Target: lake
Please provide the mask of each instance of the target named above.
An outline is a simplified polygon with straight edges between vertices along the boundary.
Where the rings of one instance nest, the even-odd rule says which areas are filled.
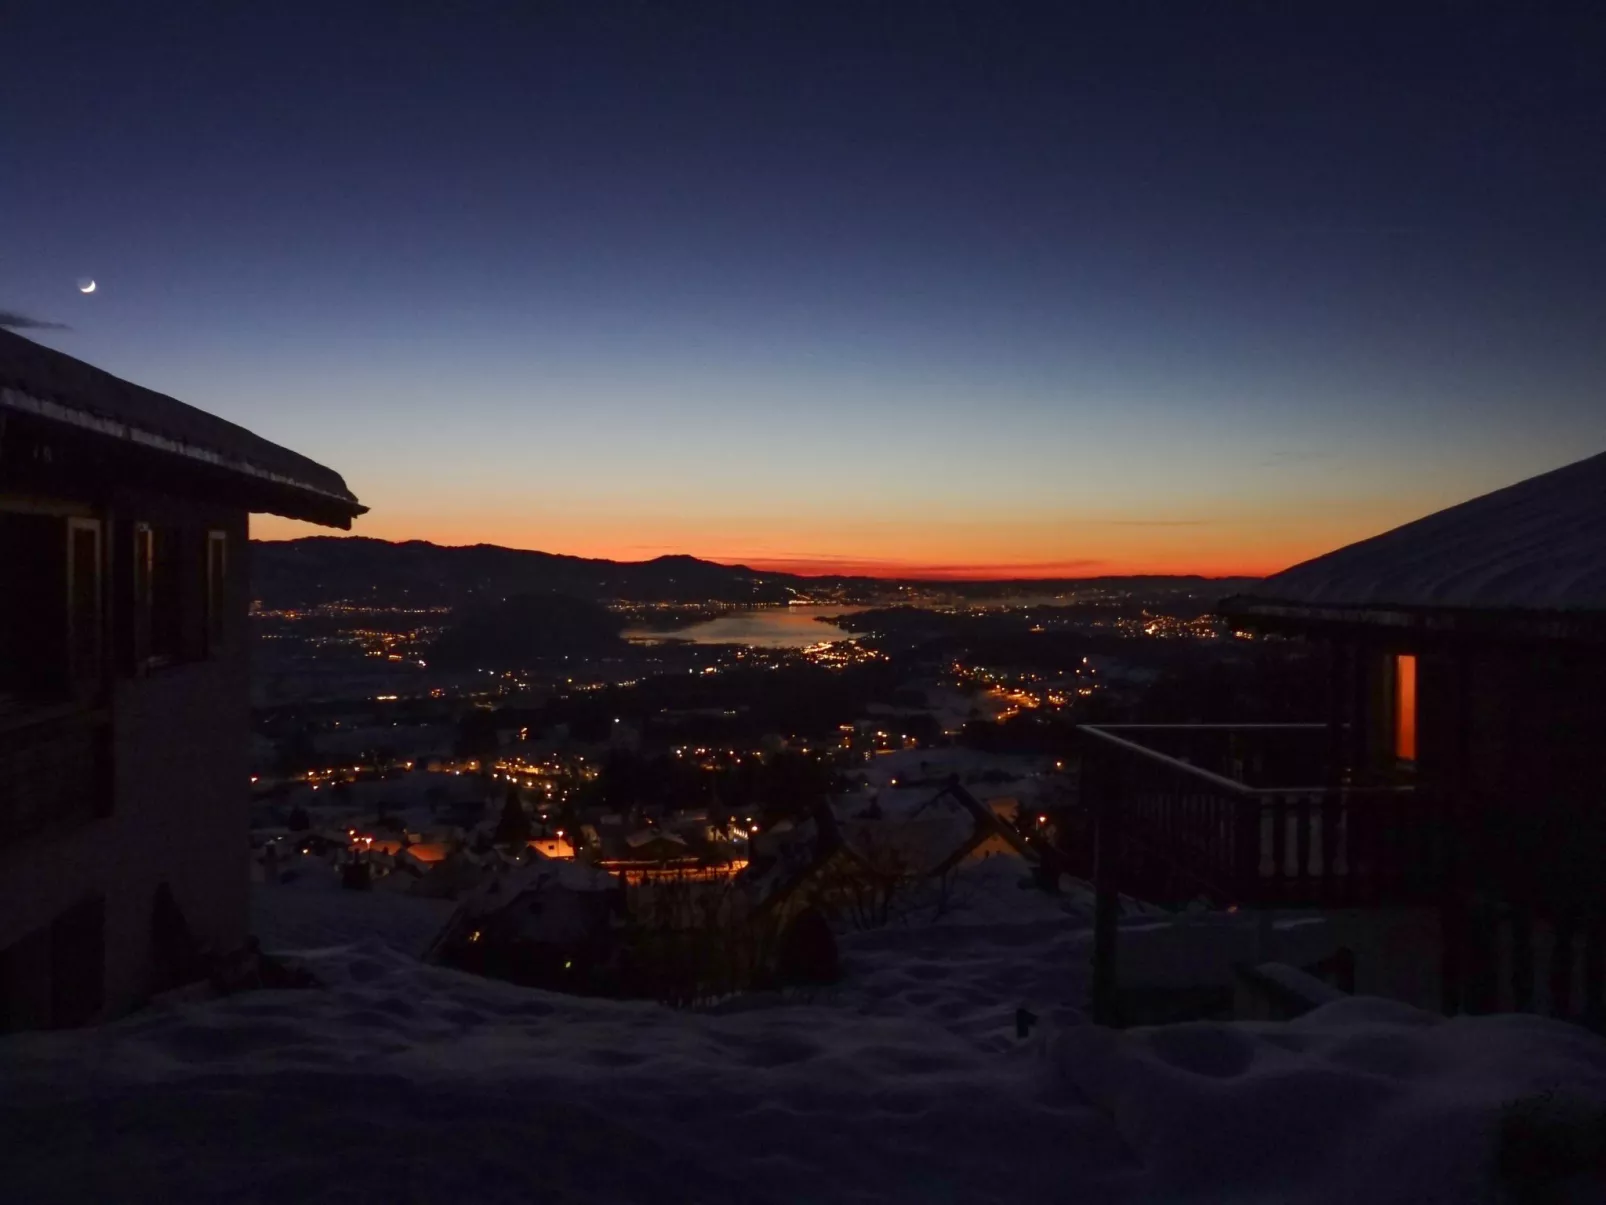
[[[700,644],[728,644],[772,648],[800,648],[815,644],[853,639],[855,635],[833,624],[816,622],[820,618],[841,616],[866,609],[857,606],[799,605],[786,607],[768,607],[739,609],[721,617],[673,630],[628,629],[622,633],[626,639],[643,643],[677,640]]]

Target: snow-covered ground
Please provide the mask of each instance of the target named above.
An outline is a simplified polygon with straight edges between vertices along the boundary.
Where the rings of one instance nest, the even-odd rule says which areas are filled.
[[[884,789],[895,779],[909,783],[920,782],[929,796],[931,789],[944,783],[949,776],[956,775],[980,797],[999,792],[1000,788],[984,780],[990,775],[999,784],[1015,784],[1035,777],[1053,765],[1052,758],[994,754],[959,746],[936,748],[903,749],[877,755],[862,769],[872,789]]]
[[[154,1007],[101,1030],[17,1036],[0,1041],[0,1118],[8,1201],[262,1201],[866,1202],[870,1201],[1459,1202],[1484,1199],[1495,1126],[1507,1101],[1547,1089],[1606,1107],[1606,1043],[1563,1024],[1523,1016],[1445,1021],[1381,1000],[1341,1000],[1292,1023],[1199,1023],[1111,1033],[1082,1021],[1089,910],[1080,892],[1054,897],[1018,889],[1019,866],[995,857],[945,915],[843,938],[844,983],[808,996],[759,996],[701,1012],[553,995],[418,964],[388,920],[367,919],[391,937],[324,946],[362,928],[349,912],[307,936],[320,947],[300,956],[324,986]],[[404,897],[287,887],[268,889],[334,914],[366,896],[375,912],[415,902]],[[1027,1038],[1016,1037],[1015,1011],[1024,1005],[1042,1020]],[[1140,963],[1148,919],[1133,917],[1130,955]]]
[[[354,891],[342,889],[337,871],[317,857],[305,856],[292,865],[288,883],[252,885],[252,930],[267,952],[314,950],[369,942],[381,944],[403,954],[420,955],[439,931],[456,906],[452,901],[427,898],[388,890]]]
[[[259,813],[274,812],[284,814],[298,805],[316,816],[372,814],[382,808],[388,814],[428,825],[441,809],[468,801],[483,802],[489,797],[501,802],[502,791],[488,791],[482,779],[472,774],[431,773],[423,770],[414,770],[382,779],[364,780],[346,784],[340,792],[327,785],[317,788],[303,783],[293,785],[276,799],[259,801],[256,808]]]

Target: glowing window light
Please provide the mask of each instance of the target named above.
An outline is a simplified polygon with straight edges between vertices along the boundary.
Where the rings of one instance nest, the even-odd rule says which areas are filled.
[[[1415,761],[1417,756],[1416,722],[1417,718],[1417,658],[1408,654],[1395,656],[1394,727],[1395,756],[1402,761]]]

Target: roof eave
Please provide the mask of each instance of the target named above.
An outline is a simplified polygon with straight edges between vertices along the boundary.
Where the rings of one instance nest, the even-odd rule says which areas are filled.
[[[1236,595],[1223,600],[1218,610],[1226,619],[1260,631],[1326,635],[1369,633],[1379,637],[1397,636],[1418,639],[1462,639],[1606,643],[1606,610],[1554,610],[1531,608],[1478,608],[1448,605],[1314,603],[1249,595]]]
[[[0,421],[8,414],[40,431],[54,431],[91,444],[124,449],[121,455],[184,466],[211,480],[236,482],[242,488],[242,506],[254,513],[268,513],[348,531],[354,518],[368,511],[349,491],[339,491],[262,466],[244,457],[231,456],[199,444],[178,439],[122,419],[112,418],[71,404],[12,387],[0,387]]]
[[[333,504],[323,497],[307,497],[303,505],[265,505],[251,508],[252,513],[273,515],[342,530],[351,530],[354,519],[368,512],[369,508],[359,504],[344,506]]]

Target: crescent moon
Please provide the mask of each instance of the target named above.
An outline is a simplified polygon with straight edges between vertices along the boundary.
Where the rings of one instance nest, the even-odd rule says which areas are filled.
[[[92,279],[79,286],[79,291],[84,294],[91,294],[95,292],[97,288],[97,282]]]

